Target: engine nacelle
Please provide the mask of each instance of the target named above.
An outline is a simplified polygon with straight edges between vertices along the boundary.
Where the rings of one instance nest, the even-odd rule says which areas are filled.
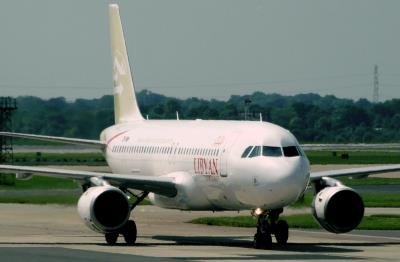
[[[335,186],[331,187],[327,187],[318,192],[313,201],[312,206],[313,216],[323,228],[332,233],[346,233],[356,228],[361,221],[364,215],[364,204],[359,194],[349,187],[341,186]]]
[[[130,216],[130,205],[127,196],[118,188],[111,186],[96,186],[90,188],[82,194],[78,202],[78,212],[80,216],[85,222],[89,228],[100,233],[113,232],[121,228],[128,220]]]

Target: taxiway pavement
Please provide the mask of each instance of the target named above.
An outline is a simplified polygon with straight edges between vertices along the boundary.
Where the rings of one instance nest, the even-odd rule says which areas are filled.
[[[138,236],[137,245],[131,247],[120,244],[113,246],[108,246],[104,244],[103,236],[93,232],[84,226],[73,206],[0,204],[0,261],[39,261],[43,262],[52,261],[112,261],[149,261],[238,261],[259,260],[326,261],[355,260],[378,261],[398,261],[400,254],[400,231],[355,231],[351,234],[339,235],[332,234],[319,230],[290,230],[289,244],[284,247],[275,245],[269,250],[256,250],[252,248],[252,239],[255,229],[250,228],[217,227],[187,223],[192,219],[201,216],[237,215],[236,212],[221,213],[199,212],[187,212],[161,209],[153,206],[139,206],[133,213],[133,217],[136,221],[138,226]],[[391,213],[396,213],[395,209],[391,209]]]

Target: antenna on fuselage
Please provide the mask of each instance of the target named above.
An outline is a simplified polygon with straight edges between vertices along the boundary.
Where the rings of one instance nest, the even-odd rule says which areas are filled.
[[[260,122],[264,121],[263,120],[261,111],[259,114]]]
[[[179,118],[179,113],[180,112],[176,111],[176,116],[177,120],[181,120]]]
[[[147,113],[146,118],[146,120],[149,120],[149,115]]]

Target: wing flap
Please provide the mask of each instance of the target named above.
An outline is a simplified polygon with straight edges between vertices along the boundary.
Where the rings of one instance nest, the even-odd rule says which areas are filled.
[[[170,197],[174,197],[177,193],[177,190],[173,178],[165,177],[153,177],[137,175],[130,175],[84,171],[60,169],[41,167],[20,166],[8,165],[0,165],[0,173],[19,173],[32,174],[42,176],[65,178],[88,181],[93,177],[97,177],[105,180],[111,184],[116,186],[120,186],[154,193]]]
[[[400,171],[400,165],[387,165],[383,166],[365,167],[334,170],[325,171],[313,172],[310,175],[310,180],[313,181],[321,179],[323,177],[333,177],[354,176],[359,176],[375,174],[392,172],[396,171]]]

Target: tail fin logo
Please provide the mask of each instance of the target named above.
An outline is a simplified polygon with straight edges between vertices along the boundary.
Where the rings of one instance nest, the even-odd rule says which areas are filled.
[[[123,61],[123,55],[117,50],[114,57],[113,65],[114,73],[113,77],[114,83],[114,94],[116,94],[118,95],[122,93],[124,88],[120,80],[120,76],[128,75],[127,74],[127,72],[126,67]]]

